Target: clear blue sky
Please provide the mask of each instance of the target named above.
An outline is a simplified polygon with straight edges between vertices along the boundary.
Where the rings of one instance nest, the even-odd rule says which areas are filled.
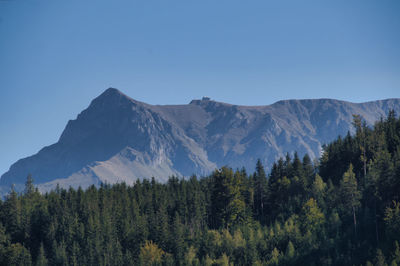
[[[266,105],[282,99],[305,98],[333,98],[359,102],[400,96],[400,0],[337,0],[333,1],[283,0],[242,1],[204,0],[199,1],[149,0],[108,1],[98,0],[0,0],[0,175],[17,159],[33,154],[43,147],[57,141],[68,120],[73,119],[98,95],[108,87],[116,87],[135,99],[154,104],[170,104],[187,103],[192,99],[206,95],[216,100],[245,105]]]

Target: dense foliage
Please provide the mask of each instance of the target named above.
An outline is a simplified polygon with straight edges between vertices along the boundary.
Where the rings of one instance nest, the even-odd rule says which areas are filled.
[[[389,116],[375,124],[374,128],[368,128],[357,115],[354,120],[356,133],[337,140],[326,146],[321,161],[313,163],[307,155],[301,159],[296,155],[276,161],[267,177],[262,162],[257,162],[256,173],[248,175],[244,169],[235,171],[226,167],[215,171],[211,176],[199,179],[194,176],[186,180],[171,177],[166,184],[160,184],[153,179],[140,181],[130,187],[124,184],[93,186],[86,190],[60,189],[42,195],[34,188],[32,178],[28,176],[25,193],[19,194],[12,190],[5,200],[0,202],[0,265],[240,265],[400,265],[400,250],[398,242],[400,238],[400,119],[396,119],[394,112],[390,112]]]

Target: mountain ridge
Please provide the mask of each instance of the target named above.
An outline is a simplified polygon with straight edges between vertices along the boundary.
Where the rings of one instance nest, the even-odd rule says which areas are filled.
[[[261,158],[264,164],[270,166],[279,156],[296,151],[301,155],[309,154],[311,158],[318,158],[322,145],[351,130],[352,114],[360,114],[370,126],[391,109],[400,112],[400,99],[389,99],[359,103],[354,103],[326,98],[320,99],[282,100],[270,105],[256,106],[246,106],[217,102],[205,97],[183,105],[152,105],[135,100],[116,89],[110,88],[91,101],[90,105],[73,120],[69,120],[57,143],[45,147],[34,155],[19,160],[0,178],[0,185],[4,188],[14,183],[21,188],[28,173],[32,174],[37,182],[43,190],[53,189],[58,182],[61,186],[85,187],[90,184],[125,182],[131,185],[136,179],[155,177],[164,182],[170,175],[187,176],[193,174],[204,175],[224,165],[252,170],[257,159]]]

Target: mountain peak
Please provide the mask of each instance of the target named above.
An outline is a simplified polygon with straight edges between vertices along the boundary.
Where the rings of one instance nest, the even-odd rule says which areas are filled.
[[[106,98],[118,96],[122,96],[122,95],[128,98],[130,98],[124,94],[119,90],[115,88],[114,88],[111,87],[107,89],[96,98]]]
[[[139,104],[146,105],[145,103],[135,100],[125,94],[119,90],[115,88],[110,87],[92,101],[92,104],[111,105],[132,104]]]

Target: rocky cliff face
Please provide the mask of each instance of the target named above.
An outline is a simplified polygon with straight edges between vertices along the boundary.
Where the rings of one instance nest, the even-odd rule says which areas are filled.
[[[320,155],[322,145],[351,130],[352,114],[359,114],[370,124],[387,114],[391,108],[400,113],[400,99],[391,99],[358,104],[330,99],[281,101],[268,106],[240,106],[217,102],[204,98],[200,100],[193,100],[190,104],[165,106],[151,105],[133,100],[116,89],[110,88],[91,102],[90,106],[75,119],[69,121],[58,142],[42,149],[36,154],[18,161],[0,178],[0,185],[5,191],[13,182],[19,189],[24,184],[27,174],[31,173],[42,190],[52,189],[58,184],[64,187],[86,187],[92,184],[124,182],[131,184],[138,179],[154,177],[162,181],[166,180],[170,175],[187,176],[193,174],[204,175],[223,165],[228,165],[235,168],[245,167],[252,172],[258,158],[262,159],[265,165],[270,166],[277,158],[296,151],[301,155],[308,153],[313,159]]]

